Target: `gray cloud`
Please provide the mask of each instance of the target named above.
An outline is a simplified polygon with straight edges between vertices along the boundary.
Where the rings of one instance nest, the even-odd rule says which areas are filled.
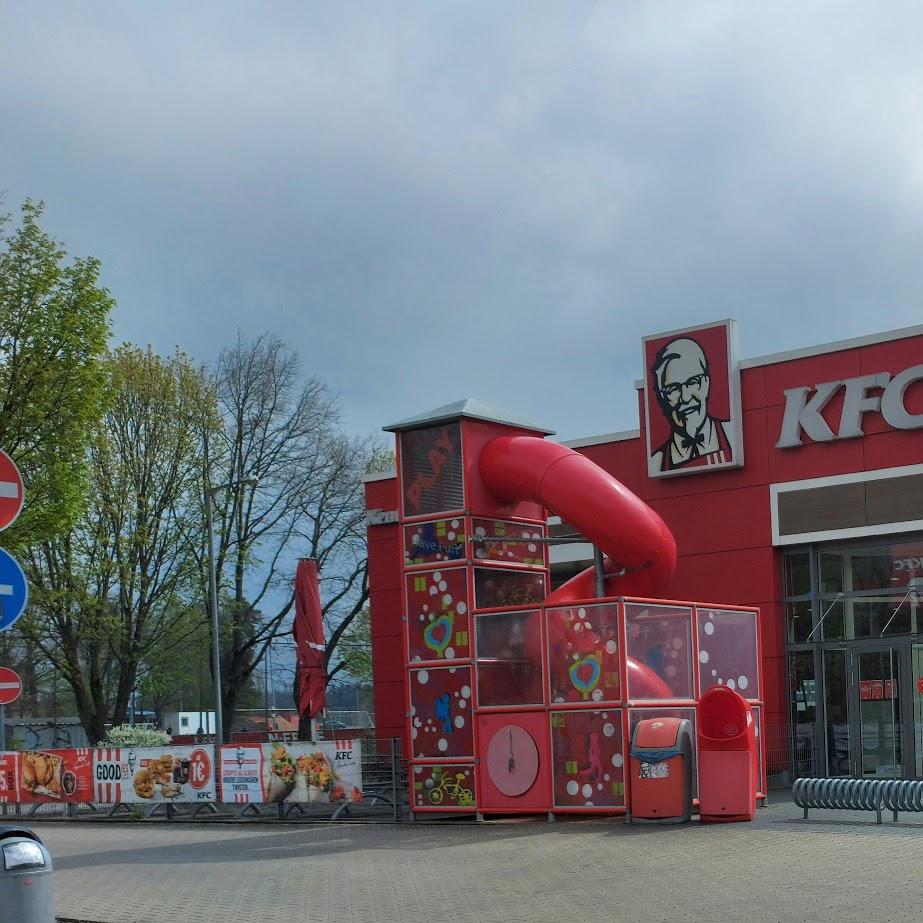
[[[919,322],[923,275],[918,253],[923,219],[923,65],[917,47],[923,16],[917,4],[467,3],[403,4],[54,4],[7,7],[0,39],[0,183],[10,208],[26,195],[47,199],[47,225],[76,252],[98,255],[118,303],[116,335],[209,358],[241,327],[249,333],[271,328],[298,345],[306,365],[339,390],[349,423],[360,432],[468,394],[509,408],[572,437],[637,425],[632,382],[640,373],[640,336],[728,315],[741,321],[743,355],[750,356]]]

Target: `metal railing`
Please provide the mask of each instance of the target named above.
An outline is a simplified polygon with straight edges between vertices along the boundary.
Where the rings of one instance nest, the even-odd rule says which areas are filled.
[[[808,734],[800,733],[797,728],[793,729],[788,725],[770,724],[763,727],[761,744],[764,748],[767,772],[769,776],[782,776],[786,785],[793,780],[805,777],[817,777],[825,770],[817,764],[818,757],[813,730]]]

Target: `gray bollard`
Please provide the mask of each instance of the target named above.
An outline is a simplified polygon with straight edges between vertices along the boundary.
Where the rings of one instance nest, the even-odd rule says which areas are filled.
[[[55,923],[53,865],[50,854],[36,834],[26,828],[17,826],[0,826],[0,923]]]

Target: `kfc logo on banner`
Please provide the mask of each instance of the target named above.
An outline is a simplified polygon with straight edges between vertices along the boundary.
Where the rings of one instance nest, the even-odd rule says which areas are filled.
[[[645,412],[649,477],[661,477],[743,466],[739,373],[736,352],[736,324],[727,320],[715,324],[643,338],[645,372]]]

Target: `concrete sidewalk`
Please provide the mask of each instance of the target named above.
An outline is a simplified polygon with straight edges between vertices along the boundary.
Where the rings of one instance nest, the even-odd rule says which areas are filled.
[[[57,861],[58,914],[65,917],[109,923],[147,923],[151,921],[314,923],[322,921],[460,921],[726,921],[917,920],[923,915],[916,892],[923,838],[923,822],[874,824],[874,814],[817,811],[807,823],[788,800],[759,811],[755,823],[707,826],[696,822],[680,827],[629,827],[614,819],[431,824],[274,826],[265,824],[227,825],[152,823],[103,825],[36,824]]]

